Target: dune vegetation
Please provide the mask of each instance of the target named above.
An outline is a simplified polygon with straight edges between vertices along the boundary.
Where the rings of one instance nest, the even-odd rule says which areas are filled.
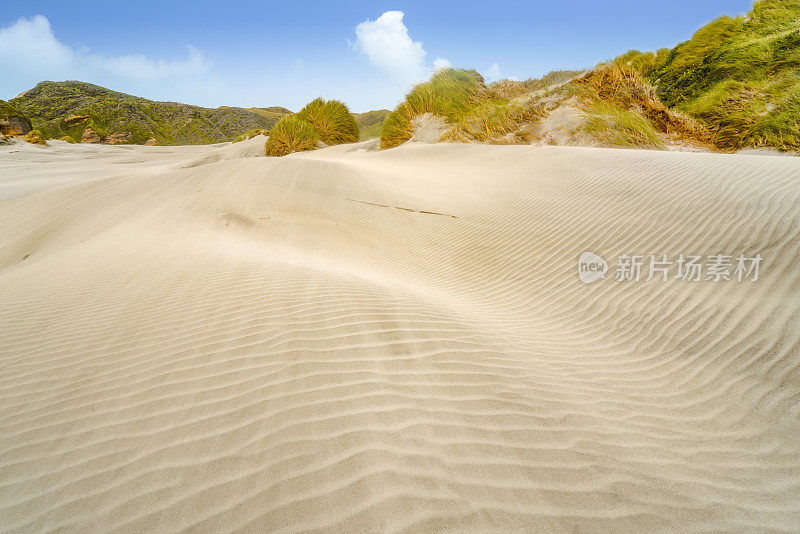
[[[268,140],[265,147],[266,156],[283,156],[294,152],[312,150],[320,146],[358,142],[360,135],[359,127],[354,116],[343,102],[336,100],[325,100],[321,98],[316,98],[303,107],[297,114],[281,118],[270,131]]]
[[[313,126],[296,115],[282,117],[269,132],[269,136],[265,145],[265,152],[267,156],[284,156],[294,152],[313,150],[318,147],[318,143],[321,139],[319,134]]]
[[[339,100],[325,100],[321,98],[316,98],[304,106],[296,116],[300,119],[305,121],[314,128],[323,142],[328,145],[333,145],[358,141],[360,133],[356,122],[346,105]]]
[[[475,70],[447,68],[435,72],[430,80],[416,85],[384,122],[380,142],[381,148],[391,148],[411,139],[415,126],[415,118],[425,114],[435,115],[447,122],[449,128],[442,136],[443,140],[459,141],[500,142],[511,141],[503,138],[516,130],[520,124],[531,120],[542,113],[540,109],[533,101],[517,99],[522,82],[511,84],[505,81],[487,85],[481,75]]]
[[[643,81],[633,68],[623,65],[601,65],[587,72],[565,71],[550,73],[542,78],[522,81],[502,80],[487,84],[477,72],[470,70],[445,69],[435,73],[429,81],[417,85],[385,121],[381,137],[381,148],[390,148],[411,139],[424,114],[436,116],[443,124],[440,140],[448,142],[476,142],[492,144],[558,144],[637,148],[664,149],[670,144],[688,142],[697,148],[708,147],[710,136],[703,126],[696,121],[663,105],[650,85]]]
[[[711,140],[706,129],[695,120],[667,108],[656,95],[654,88],[642,80],[635,70],[625,65],[614,64],[600,66],[576,78],[564,88],[573,93],[582,106],[584,120],[583,130],[602,145],[627,148],[642,148],[665,149],[665,142],[658,134],[684,140],[690,140],[698,145],[707,145]]]
[[[43,138],[40,131],[34,129],[27,133],[23,138],[26,142],[37,145],[45,145],[47,144]]]
[[[651,52],[630,51],[616,59],[615,63],[629,65],[655,85],[658,97],[669,107],[682,111],[703,122],[712,132],[714,145],[721,150],[736,150],[748,147],[772,147],[784,150],[800,150],[800,78],[797,74],[800,64],[800,0],[758,0],[747,16],[719,18],[697,31],[691,39],[672,48]]]

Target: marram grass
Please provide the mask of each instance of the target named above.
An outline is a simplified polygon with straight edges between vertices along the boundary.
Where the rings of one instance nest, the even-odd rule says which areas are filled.
[[[328,145],[357,142],[360,135],[358,125],[345,104],[337,100],[325,100],[321,98],[317,98],[306,105],[296,116],[310,125],[314,128],[323,142]]]
[[[265,146],[265,151],[267,156],[284,156],[294,152],[314,150],[320,140],[320,136],[316,130],[307,122],[294,115],[282,117],[269,132],[269,136]]]
[[[415,118],[426,113],[441,117],[451,126],[442,136],[442,140],[453,142],[477,142],[500,143],[527,142],[524,138],[514,135],[521,125],[537,118],[542,114],[539,106],[522,98],[533,89],[532,82],[520,82],[505,80],[486,85],[482,76],[474,70],[468,70],[448,68],[437,71],[429,81],[418,84],[409,92],[405,99],[386,119],[381,134],[381,148],[392,148],[408,140],[413,136]]]
[[[658,96],[667,106],[684,112],[702,121],[712,133],[714,145],[719,149],[731,151],[749,147],[769,147],[793,151],[800,150],[800,14],[800,0],[758,0],[746,17],[722,17],[708,24],[696,32],[691,39],[671,49],[653,54],[631,51],[616,60],[634,67],[656,87]]]
[[[428,113],[444,118],[448,122],[454,123],[463,118],[478,105],[481,93],[487,90],[483,79],[476,71],[447,68],[437,71],[429,81],[418,84],[407,94],[405,99],[386,119],[381,134],[380,148],[389,148],[397,146],[410,139],[413,134],[413,118]]]

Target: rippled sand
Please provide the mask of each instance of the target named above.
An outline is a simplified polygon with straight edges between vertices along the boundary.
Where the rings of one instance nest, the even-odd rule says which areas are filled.
[[[418,144],[376,153],[353,144],[280,159],[257,157],[263,137],[246,142],[204,147],[122,147],[71,145],[0,147],[0,529],[11,531],[338,531],[792,531],[800,521],[800,158],[597,149]],[[619,254],[763,254],[759,282],[613,282],[585,285],[578,281],[576,259],[587,250],[614,261]]]

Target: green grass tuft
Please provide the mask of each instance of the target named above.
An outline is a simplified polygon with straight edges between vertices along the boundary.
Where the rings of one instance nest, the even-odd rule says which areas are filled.
[[[32,130],[23,137],[24,140],[29,143],[39,145],[45,145],[47,144],[43,138],[40,130]]]
[[[358,125],[345,104],[337,100],[325,100],[320,97],[308,103],[297,115],[297,118],[311,125],[317,132],[321,140],[328,145],[357,142],[360,134]]]
[[[429,81],[418,84],[408,93],[405,99],[385,120],[381,135],[381,148],[390,148],[401,144],[411,138],[413,131],[413,119],[421,114],[429,113],[439,116],[454,124],[464,118],[477,107],[481,94],[487,90],[482,76],[473,70],[460,70],[449,68],[437,71]]]
[[[772,147],[784,150],[800,150],[799,109],[800,75],[800,0],[758,0],[746,17],[721,17],[698,30],[691,39],[664,53],[659,51],[652,63],[630,52],[615,61],[629,64],[654,84],[660,99],[669,107],[680,110],[702,121],[712,132],[714,146],[731,151],[749,147]]]
[[[320,136],[313,126],[301,119],[296,115],[281,117],[269,133],[269,136],[265,146],[265,151],[267,156],[284,156],[294,152],[312,150],[317,148],[317,144],[320,140]]]
[[[585,122],[582,129],[594,139],[606,146],[625,148],[640,148],[665,149],[664,143],[659,139],[651,123],[642,115],[607,102],[595,102],[584,114]]]
[[[542,113],[540,107],[526,98],[537,86],[537,81],[529,80],[524,82],[503,80],[486,85],[483,78],[476,71],[449,68],[437,71],[429,81],[418,84],[409,92],[405,99],[386,119],[381,134],[381,148],[391,148],[409,140],[413,134],[415,117],[428,113],[440,117],[452,126],[443,134],[442,140],[452,142],[527,143],[527,137],[518,132],[521,125],[540,117]]]

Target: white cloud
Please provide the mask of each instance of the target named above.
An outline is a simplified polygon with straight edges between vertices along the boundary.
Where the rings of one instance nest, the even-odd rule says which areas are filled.
[[[497,62],[494,62],[483,74],[486,81],[490,82],[498,80],[501,78],[501,71],[499,66]]]
[[[441,57],[437,57],[433,63],[433,69],[434,71],[442,69],[449,68],[452,66],[449,60]]]
[[[412,40],[403,21],[404,15],[403,11],[387,11],[374,21],[366,20],[356,26],[356,48],[364,52],[374,66],[387,73],[399,81],[405,83],[413,83],[424,79],[430,69],[426,66],[425,60],[426,54],[421,42]]]
[[[175,59],[153,59],[141,54],[109,55],[89,50],[78,50],[63,43],[56,38],[48,19],[40,14],[29,18],[21,18],[8,26],[0,28],[0,71],[7,83],[0,82],[0,91],[10,90],[9,83],[22,84],[26,89],[45,79],[54,80],[74,79],[93,82],[120,90],[132,90],[166,82],[187,84],[193,81],[199,82],[201,77],[211,70],[212,62],[197,49],[188,44],[186,57]]]

